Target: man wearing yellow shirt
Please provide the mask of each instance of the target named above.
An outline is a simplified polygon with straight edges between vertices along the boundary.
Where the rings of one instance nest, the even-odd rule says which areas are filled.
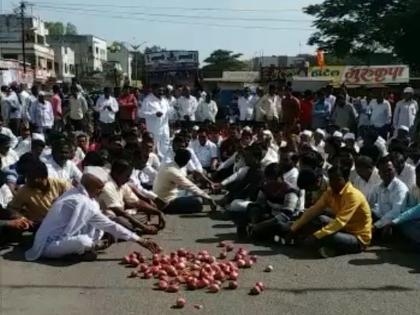
[[[328,172],[330,187],[312,207],[306,210],[302,216],[297,221],[293,223],[290,229],[293,234],[303,234],[303,230],[311,230],[315,232],[305,240],[305,243],[319,247],[319,252],[321,256],[325,258],[348,253],[357,253],[363,251],[370,243],[372,235],[372,220],[370,207],[364,195],[349,182],[349,170],[342,167],[331,167]],[[322,214],[329,208],[331,217]]]
[[[56,178],[52,178],[48,177],[48,171],[46,165],[42,162],[34,159],[30,170],[26,176],[27,183],[18,190],[13,199],[8,206],[8,210],[23,215],[34,223],[35,227],[39,225],[47,214],[53,203],[58,198],[72,186],[67,181]]]

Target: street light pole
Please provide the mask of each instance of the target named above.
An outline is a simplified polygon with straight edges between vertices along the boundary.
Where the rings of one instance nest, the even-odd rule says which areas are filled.
[[[137,45],[131,44],[130,44],[133,50],[134,48],[135,54],[135,62],[134,60],[135,68],[135,79],[137,84],[138,78],[138,49],[143,45],[147,43],[147,41],[145,41]]]
[[[24,17],[25,13],[26,5],[24,1],[21,1],[20,6],[21,27],[21,38],[22,48],[23,66],[24,74],[26,74],[26,52],[25,39],[25,24]]]

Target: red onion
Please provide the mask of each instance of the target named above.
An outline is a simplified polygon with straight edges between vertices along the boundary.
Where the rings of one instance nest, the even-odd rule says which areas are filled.
[[[260,288],[261,291],[264,291],[265,287],[263,283],[264,282],[257,282],[255,286]]]
[[[163,280],[162,280],[160,281],[159,281],[158,285],[159,289],[164,290],[166,290],[168,287],[168,282]]]
[[[176,307],[178,308],[182,308],[184,307],[186,303],[186,299],[184,298],[178,298],[176,301]]]
[[[229,284],[228,288],[233,290],[238,288],[238,283],[235,281],[230,281]]]
[[[209,292],[214,293],[216,293],[220,291],[220,287],[216,284],[212,284],[208,286]]]

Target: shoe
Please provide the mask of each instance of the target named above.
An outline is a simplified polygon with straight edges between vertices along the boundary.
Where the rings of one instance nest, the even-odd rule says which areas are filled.
[[[337,254],[335,250],[327,247],[321,247],[318,252],[322,258],[329,258],[337,256]]]

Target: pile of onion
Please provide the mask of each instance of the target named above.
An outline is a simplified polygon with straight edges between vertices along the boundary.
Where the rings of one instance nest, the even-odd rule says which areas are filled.
[[[130,272],[129,278],[157,279],[158,281],[155,285],[157,289],[171,293],[177,293],[182,286],[188,290],[206,289],[210,293],[217,293],[223,288],[232,290],[238,288],[239,269],[244,268],[251,268],[257,261],[257,257],[249,254],[247,250],[240,248],[234,252],[233,245],[225,242],[220,242],[219,245],[222,249],[217,258],[213,256],[206,250],[202,250],[197,253],[181,248],[169,254],[162,253],[153,255],[151,259],[147,259],[138,252],[131,253],[123,258],[122,263],[137,270]]]

